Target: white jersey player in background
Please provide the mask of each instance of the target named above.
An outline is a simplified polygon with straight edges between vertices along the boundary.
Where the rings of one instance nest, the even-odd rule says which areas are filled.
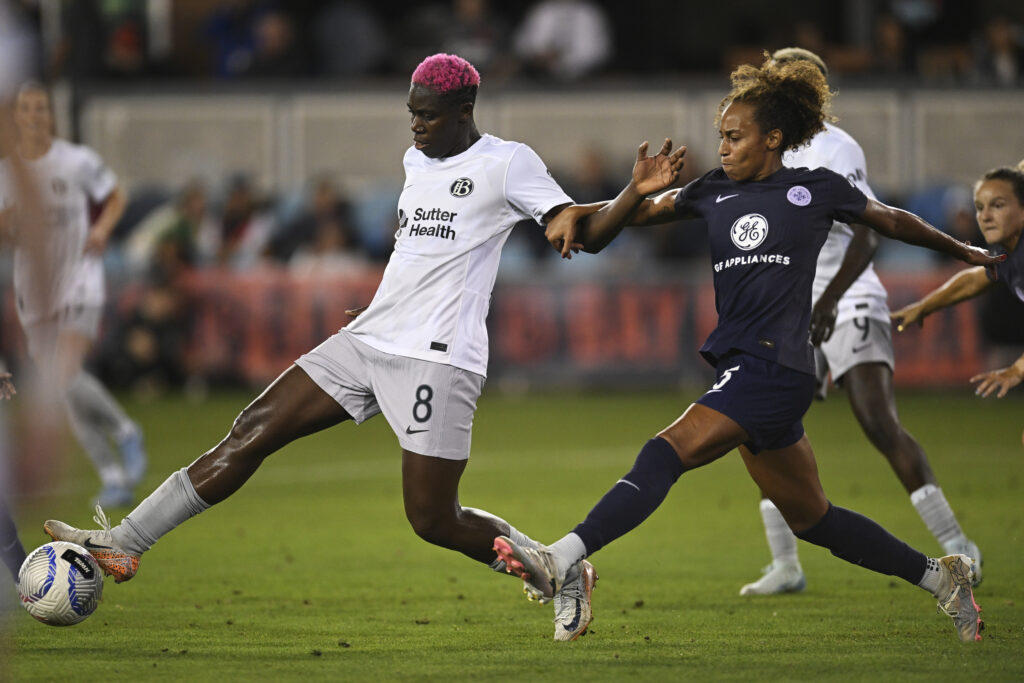
[[[103,485],[95,502],[109,506],[130,505],[133,501],[132,489],[142,479],[146,466],[140,429],[125,413],[104,386],[82,366],[99,330],[105,294],[102,254],[113,229],[124,210],[125,198],[114,174],[93,150],[55,137],[50,93],[38,83],[27,83],[20,88],[14,102],[14,120],[17,131],[16,154],[34,178],[39,191],[44,216],[34,218],[19,210],[14,196],[10,160],[5,160],[0,168],[0,205],[4,210],[4,224],[14,243],[14,290],[18,315],[26,338],[29,354],[46,382],[60,391],[73,433],[94,464]],[[41,258],[33,258],[26,245],[36,237],[44,246]],[[94,222],[90,220],[90,202],[103,206]]]
[[[818,259],[812,293],[811,341],[815,346],[820,399],[824,397],[829,379],[845,389],[855,416],[871,443],[884,455],[908,493],[914,508],[947,554],[964,554],[977,560],[975,585],[981,581],[981,555],[976,545],[965,536],[932,471],[924,450],[899,422],[892,382],[894,359],[886,291],[870,263],[879,243],[876,233],[866,227],[835,222]],[[762,495],[760,507],[772,560],[761,579],[743,586],[740,595],[761,595],[803,591],[807,583],[797,555],[796,539],[773,501]],[[826,130],[816,135],[806,147],[784,154],[783,161],[787,167],[827,168],[841,174],[870,198],[875,198],[867,182],[865,156],[859,144],[843,130],[826,122]],[[784,48],[771,55],[776,62],[805,60],[815,64],[827,78],[827,68],[820,56],[801,48]]]
[[[529,146],[478,133],[473,114],[480,75],[464,58],[441,54],[426,58],[413,73],[408,99],[413,141],[404,158],[406,178],[399,202],[395,247],[373,300],[357,319],[295,362],[238,416],[225,439],[187,467],[174,473],[116,527],[110,528],[100,508],[96,518],[103,530],[83,531],[51,519],[44,526],[51,537],[85,544],[107,573],[120,582],[135,576],[141,554],[167,532],[237,491],[268,456],[294,440],[348,420],[358,424],[382,412],[402,448],[403,495],[406,515],[415,532],[427,542],[458,551],[503,573],[506,568],[492,549],[494,536],[511,534],[521,544],[536,545],[506,522],[484,511],[460,505],[458,485],[469,458],[473,417],[485,377],[489,345],[485,322],[502,248],[516,222],[531,218],[543,224],[572,203]],[[590,594],[597,577],[592,566],[585,564],[556,605],[555,640],[572,640],[584,632],[591,621]]]

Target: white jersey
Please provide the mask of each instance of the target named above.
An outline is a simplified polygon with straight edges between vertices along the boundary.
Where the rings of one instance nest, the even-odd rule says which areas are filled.
[[[552,208],[573,202],[548,173],[539,156],[526,145],[485,134],[463,153],[444,159],[432,159],[411,147],[404,156],[406,179],[398,205],[398,226],[395,247],[370,307],[345,328],[364,342],[382,352],[447,364],[485,375],[488,355],[486,316],[503,246],[516,222],[531,218],[539,222]]]
[[[19,233],[28,230],[45,230],[50,233],[46,239],[48,263],[46,268],[53,269],[48,292],[33,292],[30,286],[33,281],[32,264],[25,250],[16,245],[14,257],[14,286],[19,317],[23,324],[31,324],[47,318],[67,307],[101,306],[105,297],[102,258],[93,254],[85,255],[84,248],[90,227],[89,200],[98,203],[106,199],[117,185],[117,178],[93,149],[54,138],[49,150],[41,158],[25,161],[38,182],[47,218],[46,225],[27,225],[18,220],[15,227]],[[6,160],[0,166],[0,207],[8,208],[13,202],[9,164]]]
[[[876,198],[867,182],[866,160],[862,149],[855,139],[843,130],[826,122],[825,130],[815,135],[806,147],[784,153],[783,162],[788,167],[826,168],[842,175],[871,199]],[[870,263],[840,298],[836,325],[856,317],[869,317],[888,321],[887,293],[874,270]],[[812,302],[816,302],[839,270],[853,235],[851,228],[846,223],[834,222],[827,239],[818,257],[812,292]]]

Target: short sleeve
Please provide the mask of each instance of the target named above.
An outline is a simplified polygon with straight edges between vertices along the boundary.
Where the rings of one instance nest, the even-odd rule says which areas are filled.
[[[833,171],[821,168],[826,174],[830,197],[832,199],[833,219],[846,223],[857,222],[863,214],[867,204],[868,198],[853,182]]]
[[[679,190],[675,198],[675,211],[678,216],[685,217],[699,215],[696,200],[697,191],[702,178],[699,178],[692,181]]]
[[[556,182],[538,155],[529,146],[520,144],[513,154],[509,162],[505,186],[507,202],[525,218],[531,218],[539,223],[543,223],[543,218],[552,209],[563,204],[573,204],[572,200]]]
[[[828,168],[843,176],[869,198],[875,199],[875,195],[869,186],[867,180],[866,158],[862,149],[858,143],[851,139],[845,139],[836,148]]]
[[[96,152],[89,147],[80,147],[81,155],[78,178],[81,186],[93,202],[98,203],[104,201],[117,186],[117,177]]]

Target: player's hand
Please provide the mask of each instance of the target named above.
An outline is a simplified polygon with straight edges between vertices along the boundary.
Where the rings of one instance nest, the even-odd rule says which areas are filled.
[[[351,318],[356,318],[368,308],[368,306],[364,306],[353,309],[345,309],[345,315]]]
[[[971,383],[977,382],[976,395],[987,397],[997,390],[996,398],[1003,398],[1010,389],[1020,384],[1024,376],[1024,372],[1018,367],[1019,363],[1002,369],[981,373],[970,378]]]
[[[666,138],[660,151],[653,157],[646,156],[649,144],[646,140],[639,146],[632,176],[633,184],[636,192],[642,196],[647,196],[668,188],[678,181],[682,169],[684,165],[684,157],[687,149],[684,145],[672,153],[672,143],[670,139]]]
[[[8,372],[2,372],[0,375],[0,399],[10,399],[17,393],[13,382],[12,374]]]
[[[916,323],[919,327],[923,327],[924,318],[927,316],[923,311],[923,306],[921,302],[916,302],[890,313],[890,319],[896,324],[898,332],[902,332],[907,327],[912,324]]]
[[[571,259],[573,254],[578,252],[585,246],[577,240],[578,224],[582,218],[595,212],[598,208],[576,205],[572,205],[563,209],[549,221],[545,230],[545,237],[551,246],[561,254],[562,258]]]
[[[959,259],[971,265],[980,266],[991,266],[1003,262],[1008,258],[1006,253],[995,256],[991,254],[985,249],[977,247],[971,246],[969,241],[963,244],[963,252]]]
[[[87,236],[84,248],[84,253],[88,254],[101,255],[105,250],[110,237],[106,234],[96,230],[91,230]]]
[[[838,311],[838,300],[828,297],[822,296],[813,307],[810,323],[811,341],[814,346],[818,346],[829,339],[833,334]]]

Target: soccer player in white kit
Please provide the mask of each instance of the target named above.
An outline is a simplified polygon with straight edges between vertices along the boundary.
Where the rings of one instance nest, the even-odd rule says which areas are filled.
[[[975,585],[981,581],[981,553],[964,534],[931,469],[924,450],[899,422],[892,383],[894,361],[887,293],[870,263],[879,243],[876,233],[866,227],[835,222],[817,260],[812,296],[811,340],[815,347],[820,399],[824,398],[830,372],[833,382],[844,387],[856,418],[872,444],[884,455],[908,493],[914,508],[947,554],[964,554],[977,560]],[[742,586],[740,595],[761,595],[803,591],[807,583],[797,555],[797,539],[772,501],[762,494],[760,509],[773,561],[759,580]],[[783,162],[788,167],[827,168],[843,175],[870,198],[875,198],[867,182],[865,155],[854,138],[838,127],[826,121],[825,130],[816,135],[806,147],[784,153]],[[802,48],[784,48],[771,54],[776,62],[804,60],[814,64],[827,77],[827,66],[817,54]]]
[[[458,485],[470,453],[472,421],[487,369],[488,343],[485,320],[502,248],[516,222],[531,218],[543,224],[572,203],[531,148],[478,132],[473,115],[480,74],[467,61],[454,55],[438,54],[425,59],[413,73],[408,101],[414,145],[404,155],[406,178],[398,206],[398,226],[394,250],[372,302],[354,321],[295,362],[238,416],[228,434],[218,445],[170,477],[113,529],[99,508],[96,519],[102,530],[82,531],[50,519],[44,529],[55,539],[74,540],[90,550],[103,569],[120,583],[135,576],[141,554],[172,528],[233,494],[253,474],[265,458],[293,440],[348,420],[360,423],[382,412],[402,448],[403,495],[406,515],[416,534],[430,543],[458,551],[505,574],[505,566],[491,549],[494,536],[507,534],[530,546],[537,544],[494,515],[459,504]],[[590,594],[597,577],[589,563],[574,577],[566,597],[556,605],[555,640],[573,640],[584,632],[591,621]]]
[[[125,198],[114,174],[94,150],[55,137],[50,94],[38,83],[24,84],[15,97],[14,118],[18,135],[16,153],[37,181],[46,219],[33,219],[18,211],[13,194],[10,161],[0,164],[0,205],[4,210],[4,226],[14,234],[14,287],[18,314],[27,342],[29,353],[45,380],[61,392],[72,431],[94,464],[103,486],[95,502],[110,506],[132,504],[134,487],[142,479],[147,465],[140,430],[101,383],[82,366],[85,358],[98,334],[105,294],[102,252],[125,206]],[[26,242],[33,236],[43,238],[47,249],[42,259],[32,259]],[[103,206],[96,220],[90,221],[90,201]],[[111,446],[117,444],[120,458]]]

